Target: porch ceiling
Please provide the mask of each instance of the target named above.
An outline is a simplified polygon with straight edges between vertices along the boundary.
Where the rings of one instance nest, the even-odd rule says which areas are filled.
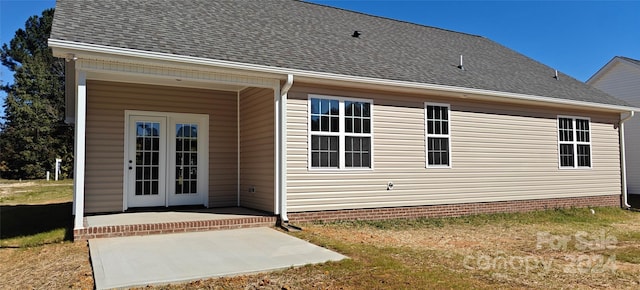
[[[169,86],[191,88],[206,89],[224,91],[229,91],[238,92],[248,87],[246,86],[220,83],[187,78],[185,79],[168,76],[153,76],[141,74],[120,74],[109,72],[92,71],[87,73],[87,79],[94,80],[119,82],[145,84],[150,85]]]
[[[205,69],[201,67],[185,67],[175,66],[169,63],[163,65],[146,63],[127,63],[115,61],[84,59],[78,59],[75,64],[75,70],[85,72],[87,79],[107,81],[111,81],[165,86],[184,87],[206,89],[238,92],[248,87],[273,88],[279,87],[280,81],[277,79],[259,76],[253,76],[228,70],[221,70]]]

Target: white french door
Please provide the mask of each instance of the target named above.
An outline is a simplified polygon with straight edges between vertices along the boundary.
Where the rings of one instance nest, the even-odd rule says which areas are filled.
[[[208,115],[126,111],[127,133],[125,169],[126,183],[124,187],[126,203],[124,207],[144,207],[207,204],[208,190]]]

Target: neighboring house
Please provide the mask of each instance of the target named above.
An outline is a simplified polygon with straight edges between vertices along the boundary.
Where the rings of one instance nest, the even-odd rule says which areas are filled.
[[[261,210],[291,221],[457,215],[483,212],[514,211],[571,206],[619,206],[622,191],[618,124],[634,107],[484,37],[435,28],[297,1],[63,1],[58,1],[49,44],[55,56],[67,59],[68,121],[75,124],[75,229],[82,229],[85,214],[121,212],[134,207],[200,205],[211,207],[238,206]]]
[[[590,78],[587,83],[613,96],[618,97],[634,107],[640,107],[640,61],[625,57],[616,56]],[[624,123],[625,153],[627,176],[627,185],[628,193],[633,194],[640,194],[640,116],[636,116]]]

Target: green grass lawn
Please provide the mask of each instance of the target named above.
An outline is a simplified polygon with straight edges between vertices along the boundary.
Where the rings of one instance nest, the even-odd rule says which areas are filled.
[[[62,181],[44,181],[12,182],[4,181],[0,182],[0,247],[27,247],[72,240],[72,180],[64,180]]]

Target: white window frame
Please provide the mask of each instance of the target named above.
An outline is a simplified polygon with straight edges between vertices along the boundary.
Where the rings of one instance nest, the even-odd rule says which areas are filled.
[[[591,140],[593,139],[592,121],[589,117],[572,116],[564,115],[558,115],[556,121],[556,136],[558,145],[557,147],[558,169],[583,169],[588,170],[593,168],[593,148]],[[560,119],[571,119],[572,123],[572,141],[561,141],[559,132],[560,130]],[[589,141],[587,142],[577,140],[577,132],[576,119],[588,121],[589,125]],[[568,144],[572,145],[573,149],[573,166],[563,166],[561,158],[561,144]],[[578,166],[578,145],[589,145],[589,166]]]
[[[445,169],[452,168],[452,164],[451,135],[451,121],[452,117],[450,104],[442,103],[428,102],[424,102],[424,121],[425,143],[425,168],[443,168]],[[447,134],[428,134],[428,114],[427,110],[428,106],[446,107],[448,116],[447,123]],[[429,155],[428,148],[429,144],[428,141],[430,137],[437,138],[448,138],[448,165],[429,165]]]
[[[308,171],[327,171],[331,172],[340,171],[374,171],[374,105],[373,100],[369,99],[356,98],[337,96],[325,95],[309,94],[307,102],[307,130],[308,135],[307,142],[307,167]],[[311,99],[322,99],[337,100],[339,103],[339,112],[338,116],[339,124],[339,128],[338,132],[333,132],[311,131]],[[311,151],[312,139],[312,135],[329,136],[338,136],[338,143],[339,165],[337,168],[329,167],[312,167],[312,156]],[[345,101],[356,102],[370,103],[370,133],[345,133]],[[345,137],[370,137],[370,167],[345,167]]]

